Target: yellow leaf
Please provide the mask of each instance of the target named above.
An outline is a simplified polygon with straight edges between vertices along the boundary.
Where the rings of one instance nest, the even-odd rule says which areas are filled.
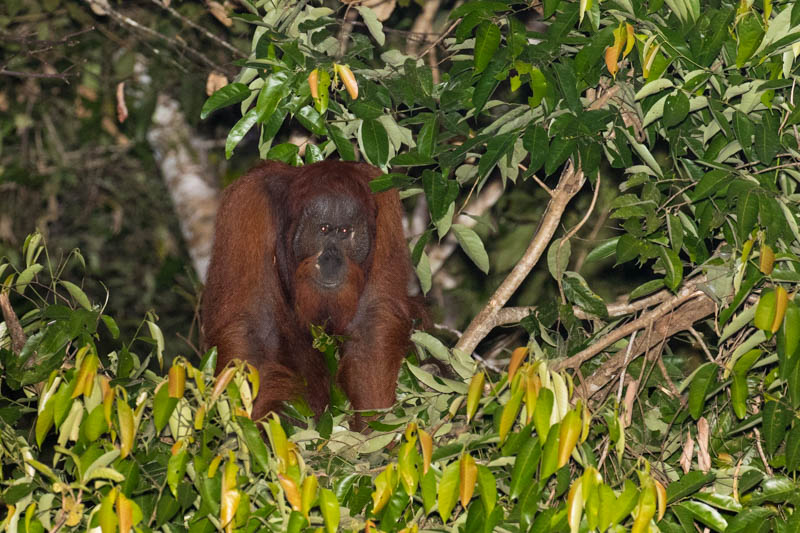
[[[773,270],[774,263],[775,257],[774,253],[771,247],[767,244],[763,244],[761,248],[760,261],[760,265],[759,267],[761,272],[767,275],[771,274]]]
[[[185,369],[182,365],[173,365],[170,369],[168,375],[168,392],[170,398],[183,398],[185,387],[185,378],[186,374]]]
[[[460,471],[459,490],[461,505],[466,509],[468,504],[472,497],[477,477],[477,466],[474,459],[466,452],[462,456],[460,462]]]
[[[467,422],[470,421],[476,412],[482,395],[485,376],[485,372],[481,371],[473,376],[469,386],[466,405],[467,415]]]
[[[374,479],[375,489],[372,493],[373,505],[373,514],[380,512],[389,500],[396,484],[395,467],[394,463],[391,463]]]
[[[273,451],[279,462],[278,466],[281,473],[285,473],[290,461],[288,441],[277,414],[273,414],[268,423],[270,440],[271,439]]]
[[[229,533],[233,530],[234,520],[241,499],[241,495],[239,491],[235,489],[231,490],[223,490],[220,503],[220,523],[227,533]]]
[[[567,505],[567,518],[571,533],[577,533],[579,530],[584,504],[582,492],[583,483],[581,478],[574,481],[569,491]]]
[[[614,77],[618,71],[618,64],[617,62],[619,54],[619,51],[616,47],[612,46],[606,48],[604,56],[606,65],[608,70],[610,74]]]
[[[653,480],[656,491],[657,501],[657,508],[658,512],[657,517],[657,521],[660,521],[663,517],[666,510],[667,496],[665,487],[657,480]]]
[[[301,495],[301,511],[308,519],[308,514],[316,500],[318,483],[316,476],[312,475],[307,476],[303,481]]]
[[[626,23],[626,45],[625,49],[623,53],[623,57],[627,57],[632,50],[635,44],[636,40],[633,27],[630,23]]]
[[[562,421],[559,432],[558,459],[558,468],[563,467],[568,461],[570,456],[576,445],[582,429],[581,415],[575,410],[570,410],[566,415]]]
[[[788,293],[780,284],[775,291],[776,298],[775,313],[771,327],[771,332],[773,333],[777,332],[783,322],[788,303]]]
[[[123,458],[127,457],[133,447],[135,434],[135,423],[132,409],[123,398],[117,397],[117,409],[118,419],[120,430],[120,457]]]

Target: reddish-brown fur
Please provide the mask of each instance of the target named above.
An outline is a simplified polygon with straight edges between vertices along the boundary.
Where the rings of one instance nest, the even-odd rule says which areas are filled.
[[[202,314],[206,346],[218,346],[217,373],[235,358],[248,361],[259,370],[262,384],[252,412],[254,419],[279,408],[281,402],[303,396],[315,412],[320,413],[329,403],[329,377],[321,354],[313,348],[308,323],[327,319],[327,332],[346,336],[336,378],[356,410],[387,408],[394,402],[397,375],[408,344],[415,304],[407,292],[412,270],[401,224],[402,208],[396,190],[372,195],[367,183],[381,172],[370,165],[341,162],[323,162],[298,168],[275,162],[265,162],[248,172],[225,191],[216,224],[216,235],[203,302]],[[348,260],[348,275],[338,292],[321,291],[310,280],[314,267],[314,257],[297,264],[290,245],[302,210],[315,194],[346,194],[356,199],[367,214],[372,240],[370,254],[361,266]]]

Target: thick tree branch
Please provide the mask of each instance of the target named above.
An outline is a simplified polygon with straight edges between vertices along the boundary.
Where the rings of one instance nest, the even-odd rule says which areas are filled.
[[[8,329],[11,340],[11,346],[12,350],[15,354],[19,354],[24,346],[27,339],[22,327],[16,314],[11,306],[9,296],[7,291],[0,291],[0,307],[4,321]]]
[[[653,327],[648,334],[640,335],[630,351],[630,355],[626,357],[627,349],[621,350],[604,363],[576,389],[577,395],[588,399],[608,384],[616,374],[634,359],[657,344],[682,331],[688,330],[697,322],[713,314],[716,308],[715,302],[704,293],[698,291],[690,293],[687,298],[680,298],[681,303],[675,308],[671,308],[669,317],[664,317],[665,313],[661,313],[661,306],[628,325],[645,320],[644,326]],[[554,369],[563,368],[575,357],[582,354],[576,355],[554,366]]]
[[[521,259],[494,293],[487,304],[472,321],[454,348],[471,353],[494,326],[498,314],[505,304],[528,275],[543,253],[557,230],[566,207],[570,201],[581,189],[585,180],[583,170],[569,162],[562,173],[548,205],[536,234]]]

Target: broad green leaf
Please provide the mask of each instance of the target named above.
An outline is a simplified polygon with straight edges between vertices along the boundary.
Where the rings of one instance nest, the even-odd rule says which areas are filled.
[[[756,153],[762,164],[769,166],[781,148],[780,136],[778,131],[780,124],[773,116],[771,112],[767,111],[762,114],[762,122],[755,129],[755,145]]]
[[[767,531],[770,527],[769,518],[775,515],[774,511],[770,509],[761,507],[747,508],[741,511],[729,521],[724,533],[758,533],[761,531]]]
[[[755,130],[753,122],[743,112],[736,110],[733,116],[733,127],[736,137],[745,153],[749,157],[751,158],[753,142],[753,137]]]
[[[359,140],[368,161],[375,166],[382,168],[387,165],[389,153],[389,141],[387,132],[383,125],[377,120],[363,120],[359,131]]]
[[[576,273],[570,271],[564,273],[563,284],[564,292],[567,299],[571,302],[589,313],[599,317],[604,318],[608,316],[608,312],[604,300],[590,289],[583,277]]]
[[[644,283],[640,285],[631,291],[629,298],[631,300],[637,299],[646,296],[655,292],[665,287],[664,279],[656,279]]]
[[[539,476],[539,480],[545,480],[558,470],[558,460],[559,442],[560,424],[556,423],[548,430],[548,438],[543,447],[542,446],[541,465]]]
[[[764,31],[761,20],[754,11],[739,19],[736,28],[738,43],[736,61],[736,67],[741,69],[756,50],[760,44],[764,36]]]
[[[450,206],[454,201],[458,195],[459,188],[458,183],[454,180],[449,180],[443,177],[441,173],[427,170],[423,172],[422,179],[423,188],[428,204],[432,220],[435,222],[441,219],[447,212]]]
[[[170,456],[167,467],[167,482],[173,495],[177,498],[178,492],[178,486],[183,480],[186,470],[187,463],[189,458],[186,450],[186,446],[184,444],[176,454]]]
[[[254,108],[248,111],[231,129],[227,137],[225,148],[226,159],[230,159],[235,148],[244,137],[255,124],[258,120],[258,111]]]
[[[569,138],[554,138],[547,155],[545,162],[545,175],[552,175],[572,154],[577,146],[575,139]]]
[[[664,106],[663,123],[665,127],[672,127],[677,125],[683,121],[688,115],[690,108],[689,99],[682,90],[678,90],[666,98]]]
[[[160,433],[167,424],[171,415],[178,403],[179,398],[170,398],[166,383],[157,390],[153,400],[153,420],[157,433]]]
[[[489,268],[489,258],[482,241],[475,231],[468,227],[460,224],[453,224],[451,228],[457,239],[461,247],[467,255],[481,271],[488,274]]]
[[[706,397],[716,382],[716,377],[718,369],[716,364],[709,362],[701,366],[695,373],[690,386],[688,402],[690,415],[696,420],[702,415]]]
[[[737,220],[739,228],[739,236],[742,240],[746,240],[757,223],[759,211],[759,193],[754,189],[749,189],[738,196],[737,209]]]
[[[560,281],[568,265],[571,254],[571,245],[569,240],[564,241],[561,238],[553,240],[549,248],[547,256],[547,262],[550,273],[556,281]]]
[[[769,400],[764,403],[762,410],[762,434],[764,441],[766,454],[773,455],[783,440],[786,433],[788,418],[785,411],[778,401]]]
[[[322,488],[319,495],[320,505],[320,510],[324,520],[325,526],[326,533],[336,533],[340,519],[340,508],[339,503],[334,492],[326,488]]]
[[[681,508],[684,509],[690,513],[694,519],[720,533],[724,532],[728,525],[727,522],[721,513],[712,507],[704,503],[696,501],[685,501],[677,505]]]
[[[527,437],[522,447],[517,454],[514,463],[512,470],[509,488],[509,497],[513,499],[518,498],[527,486],[534,481],[533,475],[538,464],[541,453],[541,446],[538,437]]]
[[[478,169],[478,174],[480,178],[486,177],[500,160],[501,158],[506,156],[513,150],[517,137],[517,133],[512,132],[493,137],[488,140],[486,153],[480,159]]]
[[[21,295],[23,294],[25,290],[29,283],[33,280],[34,276],[40,272],[43,268],[43,265],[39,264],[33,264],[25,269],[18,275],[16,280],[15,287],[16,291]]]
[[[258,122],[263,123],[274,114],[280,101],[289,91],[288,83],[289,79],[289,75],[287,71],[280,71],[269,76],[265,81],[259,93],[255,109],[258,114]]]
[[[658,249],[662,265],[665,270],[665,274],[664,281],[666,286],[674,292],[680,285],[683,279],[683,264],[678,254],[672,249],[658,246]]]
[[[800,467],[800,424],[795,421],[795,425],[788,433],[786,437],[786,447],[785,451],[786,459],[786,467],[789,472],[797,471]]]
[[[483,465],[478,465],[478,474],[477,479],[479,490],[479,495],[484,507],[485,512],[490,514],[494,508],[497,500],[498,491],[497,482],[490,469]]]
[[[342,160],[347,161],[356,161],[355,151],[349,139],[346,138],[341,130],[336,125],[326,122],[326,127],[328,132],[328,136],[332,139]]]
[[[55,396],[51,396],[47,401],[44,408],[38,415],[35,426],[35,436],[37,444],[40,447],[50,429],[53,425],[54,419],[54,414]]]
[[[667,497],[667,503],[671,503],[690,496],[694,494],[701,488],[715,479],[715,474],[711,472],[705,473],[698,471],[690,471],[682,476],[676,481],[672,482],[666,487]]]
[[[256,472],[260,472],[269,473],[269,456],[267,448],[260,430],[252,420],[243,416],[237,416],[236,418],[240,426],[243,438],[249,453],[255,460],[253,465],[259,468],[252,468]]]
[[[460,461],[456,460],[451,463],[445,468],[438,487],[438,495],[437,499],[438,505],[438,512],[443,522],[447,523],[459,497]]]
[[[385,43],[385,35],[383,31],[383,26],[374,11],[368,7],[364,6],[357,6],[354,8],[358,11],[367,27],[368,30],[379,46],[383,46]]]
[[[595,261],[600,261],[608,258],[614,256],[619,239],[619,237],[612,237],[614,238],[607,239],[600,242],[586,255],[585,263],[589,263]]]
[[[546,442],[550,427],[550,422],[555,398],[553,393],[550,389],[542,388],[539,393],[534,411],[533,421],[540,442]]]
[[[424,509],[426,513],[430,512],[436,502],[437,494],[437,486],[435,472],[433,469],[429,469],[427,473],[423,475],[420,481],[420,488],[422,495]],[[456,475],[456,482],[457,484],[458,479]],[[453,489],[457,491],[457,486]],[[456,474],[458,470],[456,467]]]
[[[486,21],[479,25],[476,34],[474,53],[474,69],[476,75],[484,71],[498,50],[501,39],[500,29],[491,21]]]
[[[433,155],[435,146],[436,146],[439,126],[437,118],[435,116],[430,120],[424,123],[416,139],[418,153],[423,158],[429,159]]]
[[[247,85],[240,83],[231,83],[217,90],[207,99],[202,108],[200,118],[204,119],[212,112],[223,107],[238,103],[250,96],[251,92]]]
[[[730,182],[731,178],[729,173],[720,169],[713,169],[704,175],[695,187],[692,196],[692,200],[696,202],[717,194],[724,189],[724,185]]]
[[[527,128],[523,136],[523,145],[530,155],[530,160],[528,170],[531,174],[539,170],[547,158],[549,150],[549,139],[546,131],[541,125],[531,123]]]
[[[74,284],[68,281],[62,280],[58,282],[66,288],[72,298],[82,307],[87,310],[91,310],[92,308],[91,304],[88,298],[81,288]]]

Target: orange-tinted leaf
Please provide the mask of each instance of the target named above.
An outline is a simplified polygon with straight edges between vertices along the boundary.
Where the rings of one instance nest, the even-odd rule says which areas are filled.
[[[771,327],[771,332],[773,333],[777,332],[783,322],[788,302],[788,293],[780,284],[775,291],[776,297],[775,313]]]
[[[278,474],[279,483],[283,489],[287,499],[293,510],[300,511],[302,502],[301,495],[296,483],[290,478],[282,474]]]
[[[310,90],[311,95],[314,100],[318,99],[319,95],[318,87],[319,75],[318,69],[314,68],[311,72],[308,77],[308,83]]]
[[[133,525],[133,504],[121,491],[117,496],[116,502],[117,516],[120,533],[128,533],[131,529]]]
[[[558,469],[566,464],[576,445],[582,429],[582,424],[581,417],[577,410],[570,410],[563,419],[560,427],[558,453]]]
[[[513,380],[514,376],[521,363],[524,359],[528,353],[527,345],[523,347],[519,347],[513,350],[510,360],[508,370],[508,380],[510,384]]]
[[[462,507],[466,508],[473,495],[477,477],[477,466],[474,459],[466,452],[462,456],[460,462],[460,469],[459,490],[460,500]]]
[[[236,372],[236,368],[233,366],[228,366],[217,376],[211,396],[210,401],[210,405],[214,404],[222,393],[227,387]]]
[[[135,434],[135,424],[133,412],[131,408],[123,398],[117,397],[117,409],[120,432],[120,457],[123,458],[127,457],[133,446]]]
[[[185,387],[185,379],[186,375],[185,368],[180,364],[178,365],[173,365],[170,369],[168,375],[168,390],[170,398],[183,398]]]
[[[348,66],[336,64],[334,66],[350,97],[354,100],[358,98],[358,84],[352,72]]]
[[[427,432],[420,428],[418,432],[421,450],[422,450],[423,464],[423,475],[427,473],[430,467],[432,456],[433,446],[432,437]]]

